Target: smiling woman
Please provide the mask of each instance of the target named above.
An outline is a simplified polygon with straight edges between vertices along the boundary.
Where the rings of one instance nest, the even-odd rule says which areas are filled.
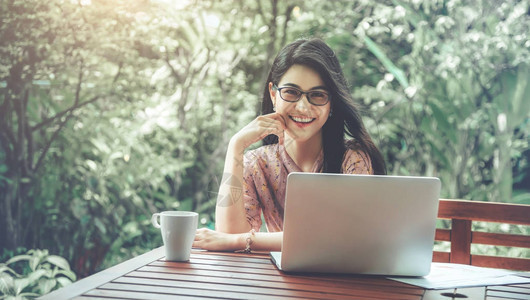
[[[283,215],[287,175],[292,172],[315,172],[361,174],[382,174],[386,172],[382,156],[365,129],[359,112],[353,102],[337,58],[329,46],[319,39],[302,40],[293,42],[282,49],[274,61],[264,89],[262,108],[262,114],[233,136],[228,146],[222,183],[220,187],[216,210],[216,231],[201,228],[197,231],[194,246],[210,250],[279,250],[281,246],[283,225]],[[244,154],[245,149],[260,140],[264,141],[264,146]],[[262,212],[269,232],[260,232]],[[350,136],[348,140],[344,139],[345,135]]]
[[[290,147],[294,145],[293,141],[300,143],[305,143],[305,152],[309,153],[310,148],[314,150],[313,157],[316,157],[322,148],[322,140],[321,129],[330,116],[331,110],[326,88],[319,74],[311,68],[303,65],[295,64],[286,72],[278,84],[281,87],[277,88],[275,84],[269,82],[269,90],[273,104],[273,110],[280,114],[285,122],[286,129],[287,134],[285,135],[288,152],[294,153],[294,149]],[[299,165],[303,163],[303,157],[298,160]],[[310,92],[301,92],[305,90]]]

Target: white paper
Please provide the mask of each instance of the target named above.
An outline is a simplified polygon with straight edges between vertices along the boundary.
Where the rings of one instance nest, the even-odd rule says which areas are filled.
[[[530,273],[522,273],[515,271],[477,267],[468,265],[448,263],[432,263],[431,267],[431,271],[429,275],[422,277],[387,277],[387,278],[401,282],[429,289],[445,289],[467,287],[515,284],[530,283]]]

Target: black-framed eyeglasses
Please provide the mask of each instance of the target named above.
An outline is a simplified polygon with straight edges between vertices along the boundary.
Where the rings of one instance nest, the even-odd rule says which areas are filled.
[[[275,85],[273,85],[273,90],[277,90],[279,92],[280,96],[284,101],[291,102],[295,102],[299,101],[304,93],[309,101],[312,105],[321,106],[325,105],[329,102],[330,98],[329,94],[326,92],[317,90],[304,92],[297,88],[288,86],[284,87],[278,87]]]

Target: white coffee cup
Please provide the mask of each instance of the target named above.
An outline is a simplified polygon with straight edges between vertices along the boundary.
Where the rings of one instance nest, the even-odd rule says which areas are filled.
[[[164,212],[152,214],[151,223],[157,228],[161,228],[161,232],[165,248],[166,260],[173,261],[188,261],[198,224],[198,214],[194,212],[178,211],[164,211]],[[160,216],[160,224],[157,222]]]

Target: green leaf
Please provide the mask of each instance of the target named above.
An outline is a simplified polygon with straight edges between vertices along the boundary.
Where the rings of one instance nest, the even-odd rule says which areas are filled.
[[[57,270],[56,274],[56,278],[58,279],[62,277],[58,277],[58,275],[63,275],[67,277],[71,282],[76,281],[77,278],[74,272],[70,270]]]
[[[32,259],[32,257],[33,256],[24,254],[25,255],[19,255],[15,256],[8,260],[5,264],[8,265],[19,261],[26,260],[28,261]]]
[[[68,279],[70,278],[62,277],[56,277],[57,281],[61,287],[64,287],[69,285],[72,284],[73,280]]]
[[[516,195],[512,198],[512,202],[514,203],[525,204],[530,205],[530,193],[523,193]]]
[[[20,177],[20,182],[23,183],[29,183],[31,182],[31,178],[25,177],[21,178]]]
[[[37,293],[31,292],[25,292],[18,295],[18,296],[23,298],[21,299],[25,299],[27,298],[31,299],[36,298],[42,295]]]
[[[94,161],[90,160],[86,160],[85,162],[88,167],[93,171],[97,170],[97,165]]]
[[[444,154],[433,142],[429,142],[430,147],[431,145],[431,150],[432,150],[434,154],[434,158],[438,158],[439,162],[440,160],[441,165],[449,166],[451,165],[448,159]]]
[[[364,41],[369,51],[372,52],[383,65],[398,81],[405,90],[409,85],[408,81],[405,74],[401,69],[394,65],[394,64],[387,56],[379,47],[376,43],[371,40],[368,36],[364,36]]]
[[[43,269],[39,269],[34,272],[30,273],[27,278],[29,283],[29,286],[33,286],[38,285],[39,280],[44,276],[47,275],[47,277],[50,277],[52,271]]]
[[[57,280],[52,278],[52,279],[45,278],[41,278],[38,284],[41,294],[47,294],[56,286],[57,282]]]
[[[30,282],[28,278],[22,278],[18,279],[15,279],[13,283],[15,294],[18,295],[30,284]]]
[[[93,220],[94,224],[103,235],[105,235],[107,231],[105,226],[102,221],[98,218],[94,218]]]
[[[0,175],[0,182],[2,181],[7,182],[5,183],[9,185],[13,184],[13,180],[4,176]]]
[[[70,270],[70,267],[68,261],[62,257],[54,255],[49,255],[45,260],[52,264],[57,266],[65,270]]]
[[[5,273],[10,273],[14,275],[14,276],[18,276],[18,275],[14,270],[10,268],[5,264],[0,264],[0,274]]]
[[[456,131],[454,127],[449,123],[447,119],[448,119],[449,115],[444,113],[444,112],[440,106],[436,101],[432,101],[429,103],[433,113],[433,115],[438,125],[438,134],[444,135],[448,137],[452,143],[456,144],[457,142]]]
[[[107,144],[103,141],[98,139],[92,138],[94,139],[91,139],[92,144],[101,152],[105,154],[107,154],[111,153],[111,150]]]
[[[4,273],[2,274],[0,274],[0,292],[2,292],[2,294],[11,295],[14,293],[14,279],[10,276]]]
[[[40,257],[36,255],[34,257],[33,255],[29,261],[29,265],[32,271],[34,271],[36,270],[38,265],[39,265],[41,261],[41,257]]]

